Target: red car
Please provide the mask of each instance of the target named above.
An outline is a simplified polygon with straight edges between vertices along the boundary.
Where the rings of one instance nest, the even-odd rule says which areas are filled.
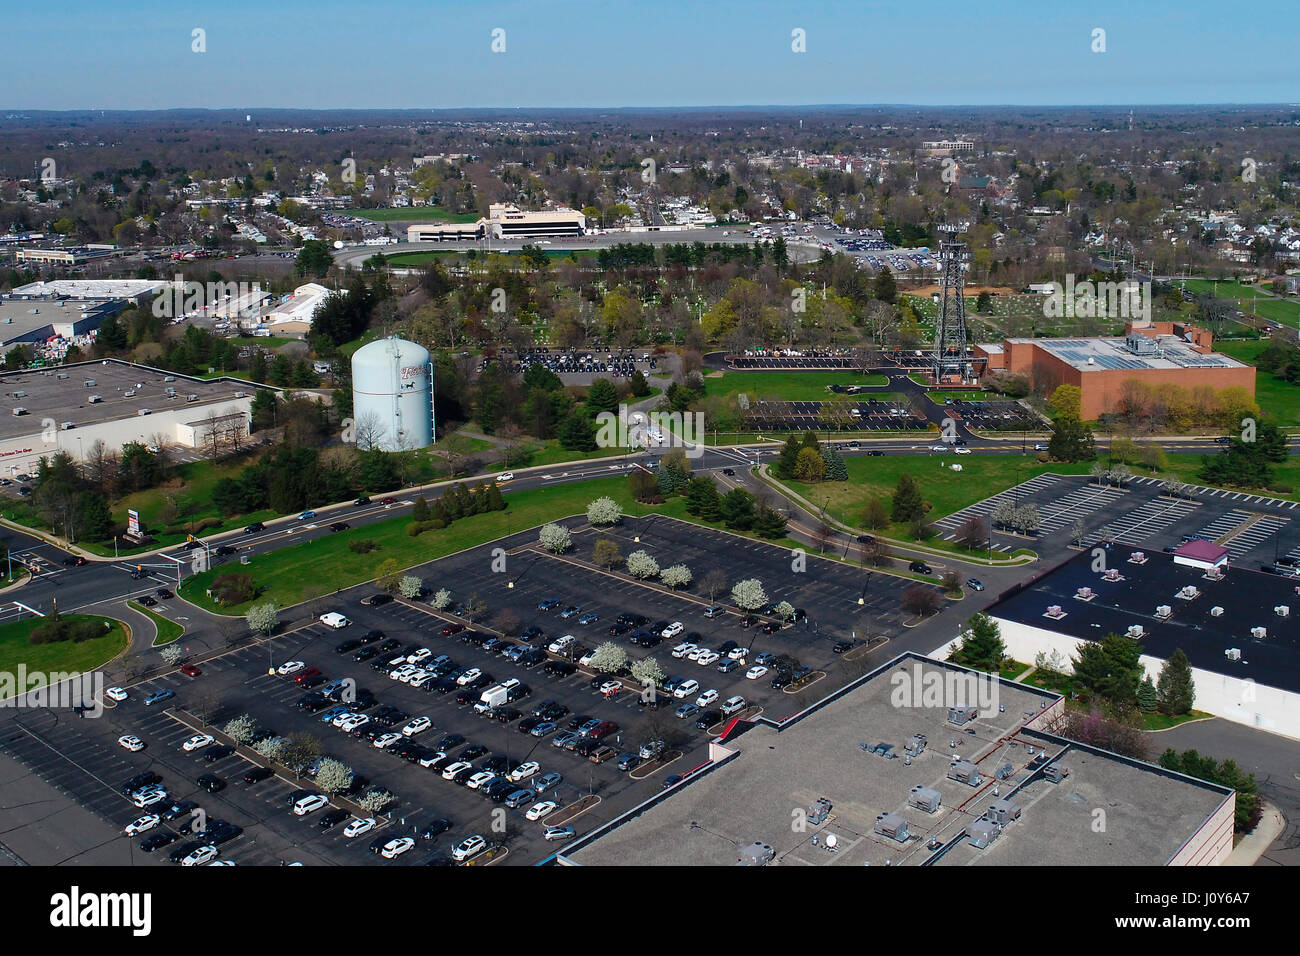
[[[464,625],[456,623],[448,623],[441,630],[441,636],[448,636],[463,632],[466,629]]]
[[[201,675],[201,670],[196,666],[192,664],[185,664],[180,669],[182,673],[192,678],[195,678]]]
[[[380,503],[384,505],[390,505],[396,503],[396,499],[392,497],[385,497],[381,499]]]
[[[315,667],[308,667],[294,676],[295,683],[300,684],[312,677],[322,674],[319,669]]]

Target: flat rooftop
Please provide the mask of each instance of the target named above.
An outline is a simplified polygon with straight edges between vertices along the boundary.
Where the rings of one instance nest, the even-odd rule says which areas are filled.
[[[160,291],[165,287],[166,283],[161,280],[121,279],[60,279],[48,281],[38,281],[12,289],[10,295],[21,298],[40,297],[58,297],[76,299],[90,299],[121,298],[134,299]]]
[[[837,699],[779,728],[763,722],[723,745],[737,754],[676,789],[664,800],[564,856],[581,865],[723,866],[735,864],[740,849],[757,841],[775,849],[775,863],[785,865],[1062,864],[1163,865],[1227,798],[1228,791],[1023,728],[1059,698],[1029,687],[996,680],[996,698],[973,722],[960,729],[947,723],[947,700],[936,706],[910,706],[896,698],[900,682],[922,683],[971,673],[909,653],[889,663]],[[974,849],[961,834],[995,802],[994,787],[1024,811],[988,850]],[[1044,752],[1071,769],[1063,783],[1030,782],[1021,795],[1012,793],[1019,784],[1036,779],[1041,771],[1029,765]],[[791,826],[796,814],[824,796],[834,806],[826,823],[801,829]],[[873,831],[878,817],[889,812],[905,818],[911,837],[902,843]],[[984,780],[976,787],[947,778],[955,754],[976,764]],[[933,814],[907,805],[911,789],[920,785],[940,792],[942,806]],[[902,754],[911,735],[920,733],[928,737],[928,747],[907,764]],[[1091,830],[1092,811],[1100,805],[1108,808],[1108,828],[1103,840]],[[862,750],[883,742],[895,745],[895,759]],[[1013,771],[998,781],[994,773],[1009,763]],[[835,834],[836,850],[825,848],[829,834]],[[686,770],[673,765],[655,776]]]
[[[1156,354],[1137,355],[1127,348],[1123,337],[1100,337],[1081,339],[1018,338],[1008,340],[1014,344],[1032,344],[1081,371],[1093,371],[1225,368],[1251,368],[1243,363],[1220,353],[1199,353],[1180,337],[1172,335],[1161,335],[1154,338],[1159,350]]]
[[[1097,639],[1110,632],[1125,633],[1130,625],[1141,625],[1146,633],[1140,642],[1146,654],[1165,659],[1181,647],[1193,667],[1294,692],[1300,692],[1300,597],[1296,580],[1237,567],[1228,568],[1223,582],[1207,581],[1204,570],[1175,563],[1171,554],[1120,542],[1111,547],[1106,565],[1118,569],[1123,580],[1111,582],[1092,569],[1092,552],[1083,552],[987,609],[992,616],[1084,639]],[[1187,584],[1197,587],[1202,594],[1190,602],[1174,597]],[[1074,598],[1080,587],[1090,587],[1098,596],[1089,603]],[[1066,616],[1056,621],[1044,616],[1047,606],[1060,605]],[[1173,613],[1167,621],[1155,618],[1157,605],[1168,605]],[[1130,553],[1141,550],[1146,556],[1145,564],[1129,564]],[[1241,661],[1230,661],[1224,654],[1229,647],[1241,649]],[[1292,608],[1292,617],[1279,617],[1272,609],[1284,605]],[[1252,626],[1268,628],[1263,641],[1252,636]],[[1222,615],[1210,614],[1213,607],[1222,607]]]
[[[258,386],[232,379],[208,381],[114,360],[79,363],[47,369],[0,374],[0,442],[41,432],[42,419],[51,418],[60,424],[69,420],[79,427],[137,416],[141,408],[159,412],[179,406],[210,404],[234,400],[238,391],[251,396]],[[24,407],[28,413],[20,416],[11,415],[12,407]],[[199,395],[197,403],[186,403],[190,393]],[[102,395],[102,402],[90,403],[90,395]],[[166,388],[176,389],[176,397],[168,398]],[[84,384],[88,379],[95,382],[93,388]],[[27,393],[20,397],[13,397],[18,390]],[[125,392],[136,391],[135,396],[127,397]]]
[[[7,345],[21,341],[30,341],[44,331],[50,336],[56,335],[55,326],[69,326],[84,319],[100,319],[123,310],[129,304],[124,300],[23,299],[0,298],[0,344]]]

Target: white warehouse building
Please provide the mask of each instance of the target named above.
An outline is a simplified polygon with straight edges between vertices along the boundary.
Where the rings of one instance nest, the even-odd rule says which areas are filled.
[[[372,342],[355,351],[352,360],[353,397],[353,427],[357,446],[363,450],[374,448],[391,451],[425,448],[433,443],[434,421],[433,381],[431,355],[424,347],[392,336]]]
[[[75,460],[86,460],[98,440],[109,450],[115,452],[132,442],[202,449],[239,442],[249,434],[252,400],[258,386],[234,379],[203,380],[117,360],[103,360],[0,375],[0,396],[8,408],[0,408],[0,476],[36,472],[40,459],[64,450]]]

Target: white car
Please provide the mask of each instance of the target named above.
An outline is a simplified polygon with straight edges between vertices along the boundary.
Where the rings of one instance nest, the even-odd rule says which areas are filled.
[[[327,805],[329,801],[323,794],[312,794],[301,798],[293,805],[292,811],[294,815],[303,816],[307,815]]]
[[[684,682],[676,687],[673,692],[674,699],[685,699],[698,692],[700,688],[697,681],[692,679]]]
[[[540,771],[540,764],[536,761],[528,761],[523,763],[510,772],[506,777],[512,782],[518,782],[533,776]]]
[[[183,751],[190,752],[206,747],[214,743],[214,737],[205,733],[200,733],[192,736],[185,741],[182,746]]]
[[[526,818],[530,821],[536,821],[545,817],[558,808],[558,804],[554,801],[547,800],[533,804],[525,813]]]
[[[427,659],[433,656],[432,651],[428,648],[423,647],[407,656],[407,662],[411,664],[418,664]]]
[[[462,687],[472,682],[480,677],[482,673],[481,669],[475,667],[471,667],[456,679],[457,685]]]
[[[495,480],[499,483],[514,480],[515,477],[513,473],[514,472],[506,471],[499,474]]]
[[[685,659],[693,662],[699,659],[700,655],[708,652],[710,648],[698,646],[686,653]]]
[[[138,736],[132,735],[124,735],[118,738],[118,744],[129,751],[133,752],[137,752],[145,749],[145,744]]]
[[[443,770],[442,775],[443,779],[448,780],[452,780],[459,772],[472,766],[468,761],[456,761],[449,765]]]
[[[689,642],[680,644],[673,648],[671,652],[671,657],[679,659],[684,658],[692,651],[697,649],[698,645]]]
[[[276,669],[277,674],[281,676],[285,676],[293,674],[305,668],[305,662],[296,660],[285,662]]]
[[[561,653],[577,640],[573,635],[563,635],[551,643],[548,647],[548,652],[557,654]]]
[[[402,683],[410,685],[416,681],[428,676],[428,672],[417,666],[411,670],[402,675],[399,679]]]
[[[156,814],[147,814],[135,820],[124,828],[124,834],[128,837],[133,837],[149,830],[156,826],[160,823],[160,817]]]
[[[949,451],[949,447],[946,445],[933,445],[930,450],[934,452],[945,452]]]
[[[955,454],[962,455],[967,455],[972,453],[970,448],[966,447],[956,447],[954,450]]]
[[[128,699],[128,694],[126,690],[117,686],[108,688],[105,692],[105,696],[109,699],[115,702],[122,702]]]
[[[388,732],[377,737],[373,742],[373,746],[377,749],[385,749],[404,739],[404,735],[399,732]]]
[[[364,834],[374,828],[377,822],[375,818],[353,818],[345,828],[343,832],[346,837],[351,838]]]
[[[719,692],[715,689],[708,689],[698,696],[695,702],[701,708],[706,707],[719,699]]]
[[[360,715],[350,712],[346,712],[341,714],[340,714],[331,721],[331,725],[337,728],[340,728],[351,719]]]
[[[167,793],[164,789],[158,788],[149,789],[147,788],[134,794],[132,798],[132,802],[135,807],[139,809],[143,809],[155,805],[168,797]]]
[[[681,621],[676,621],[671,623],[663,629],[660,636],[666,640],[674,638],[685,631],[685,626]]]
[[[487,844],[483,837],[478,835],[474,835],[467,838],[454,848],[451,855],[454,861],[461,862],[481,852],[486,849]]]
[[[488,771],[481,771],[472,775],[466,782],[466,788],[473,790],[478,790],[487,787],[498,778],[498,774]]]
[[[214,860],[218,854],[218,848],[212,845],[205,845],[194,850],[181,860],[181,865],[187,867],[202,865]]]
[[[434,674],[428,672],[424,672],[413,676],[406,682],[412,687],[422,689],[424,686],[437,678]]]
[[[340,613],[334,612],[329,612],[324,614],[320,615],[319,620],[323,623],[332,628],[338,629],[346,627],[350,625],[350,620]]]
[[[741,660],[748,656],[749,652],[749,647],[738,647],[731,650],[727,655],[730,660]]]
[[[622,682],[618,680],[605,681],[600,687],[598,691],[602,694],[614,694],[622,690],[623,686]]]
[[[403,663],[389,672],[389,678],[395,680],[401,680],[405,677],[413,673],[416,669],[415,665],[407,663]]]
[[[721,655],[714,651],[710,650],[704,650],[696,660],[696,663],[702,666],[707,666],[713,664],[721,658]]]
[[[432,766],[437,761],[446,757],[446,752],[436,751],[427,756],[420,758],[418,762],[421,767],[428,768]]]
[[[582,656],[578,661],[579,664],[585,666],[592,664],[596,658],[598,652],[597,649],[592,649]]]
[[[433,726],[432,721],[426,716],[421,716],[412,719],[403,727],[401,733],[405,736],[410,737],[428,730]]]
[[[351,733],[370,722],[369,716],[365,714],[351,714],[346,717],[338,726],[341,731]]]
[[[404,837],[396,838],[385,844],[381,851],[381,856],[385,859],[393,859],[399,856],[413,848],[415,844],[414,838],[405,836]]]
[[[762,677],[768,672],[768,668],[763,665],[756,665],[748,669],[745,675],[747,679],[756,680]]]

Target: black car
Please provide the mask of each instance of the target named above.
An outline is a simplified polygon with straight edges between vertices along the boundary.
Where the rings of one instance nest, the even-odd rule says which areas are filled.
[[[611,636],[619,636],[628,632],[633,628],[629,623],[616,622],[608,628],[608,634]]]
[[[167,821],[171,821],[189,814],[199,806],[197,802],[190,800],[186,800],[177,802],[171,805],[165,810],[160,813],[160,819]]]
[[[151,784],[160,783],[162,779],[160,775],[152,771],[144,771],[126,780],[122,786],[121,792],[125,795],[129,795],[142,788]]]
[[[466,738],[459,734],[451,733],[443,736],[434,746],[438,751],[447,752],[451,749],[465,743]]]
[[[480,766],[482,770],[489,771],[495,773],[504,773],[511,768],[510,762],[508,757],[502,754],[494,754],[482,762]]]
[[[383,630],[373,629],[364,633],[359,639],[363,645],[368,645],[383,640],[385,636]]]
[[[916,560],[909,563],[909,570],[916,573],[927,574],[931,574],[932,570],[924,561]]]
[[[535,727],[546,719],[541,716],[533,715],[520,720],[516,726],[517,730],[522,733],[528,733]]]
[[[298,680],[298,685],[303,688],[312,688],[324,684],[328,678],[321,674],[316,674]]]
[[[354,506],[361,506],[366,505],[371,503],[371,499],[367,496],[359,496],[354,502]]]
[[[362,662],[370,660],[379,654],[378,648],[373,646],[362,647],[354,654],[352,658],[354,662]]]
[[[524,715],[518,709],[511,707],[504,707],[496,710],[493,713],[496,719],[502,723],[510,723],[520,719]]]
[[[167,830],[161,830],[146,837],[140,844],[140,849],[144,852],[150,852],[167,846],[175,842],[179,839],[179,835]]]
[[[472,767],[467,767],[460,771],[452,777],[452,782],[462,786],[464,786],[468,779],[479,771]]]
[[[696,719],[695,726],[700,729],[707,729],[722,721],[721,711],[710,709],[701,712]]]
[[[236,553],[237,548],[227,545],[221,545],[216,548],[214,553],[219,556],[227,556]]]
[[[335,651],[336,654],[345,654],[355,651],[362,646],[362,642],[358,639],[349,639],[336,646]]]
[[[436,818],[431,821],[420,831],[419,836],[421,840],[432,840],[442,833],[450,829],[452,825],[448,819],[444,818]]]
[[[312,692],[299,699],[296,703],[297,708],[304,710],[309,713],[315,713],[325,708],[331,701],[319,692]]]
[[[195,781],[201,788],[210,793],[215,793],[225,789],[227,785],[223,779],[211,774],[201,774]]]
[[[202,752],[202,757],[205,762],[211,763],[229,756],[235,752],[235,748],[231,745],[219,744],[215,744],[205,748]]]
[[[264,530],[264,525],[260,522],[256,522],[245,527],[243,530],[245,534],[253,534]]]
[[[544,636],[544,631],[540,627],[534,626],[530,626],[521,632],[520,637],[527,642],[531,642],[539,639]]]
[[[174,596],[173,592],[166,588],[158,588],[155,592],[158,598],[166,600],[172,599]]]
[[[320,817],[317,823],[318,828],[323,831],[331,829],[345,820],[349,819],[351,815],[349,811],[340,809],[332,809]]]
[[[521,788],[519,783],[504,779],[494,781],[483,792],[485,797],[496,803],[500,803],[504,801],[509,794]]]
[[[837,654],[842,654],[850,649],[854,646],[852,641],[846,640],[842,640],[835,643],[832,648],[832,653]]]
[[[457,689],[458,685],[453,677],[442,677],[425,685],[425,690],[436,691],[442,694],[446,694]]]
[[[339,532],[347,530],[351,527],[347,522],[334,522],[329,525],[330,531]]]
[[[253,785],[274,776],[274,772],[270,768],[264,767],[256,767],[251,769],[243,775],[242,779],[245,784]]]
[[[480,744],[471,744],[456,756],[457,761],[471,761],[487,753],[487,747]]]

